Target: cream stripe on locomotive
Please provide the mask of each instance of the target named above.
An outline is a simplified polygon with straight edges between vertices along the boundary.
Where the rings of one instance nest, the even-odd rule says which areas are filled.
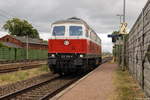
[[[68,23],[64,24],[54,24],[52,25],[51,34],[50,33],[51,37],[50,35],[51,38],[48,39],[86,39],[91,41],[99,45],[101,45],[101,40],[95,32],[92,33],[92,31],[93,30],[88,29],[84,24],[79,24]],[[70,36],[69,27],[71,26],[81,26],[82,28],[83,33],[82,34],[81,36]],[[57,26],[64,26],[65,28],[65,32],[63,36],[54,36],[53,33],[54,27],[56,27]],[[95,36],[94,38],[93,36],[92,38],[92,34],[93,34],[94,37],[94,34]],[[88,32],[86,32],[87,29]],[[87,35],[88,33],[88,37]]]

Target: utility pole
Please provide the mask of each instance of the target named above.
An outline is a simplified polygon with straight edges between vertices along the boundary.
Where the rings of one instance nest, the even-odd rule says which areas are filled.
[[[123,40],[122,53],[122,69],[124,72],[125,68],[125,37],[123,33],[122,38],[123,36]],[[123,23],[127,22],[126,21],[126,18],[125,20],[126,16],[126,0],[123,0]]]
[[[124,0],[123,7],[123,21],[125,24],[126,18],[125,20],[126,16],[126,0]]]
[[[120,52],[121,50],[121,38],[119,37],[118,36],[119,42],[117,50],[118,48],[118,55],[117,53],[118,59],[119,64],[121,64],[121,57],[122,57],[120,53],[122,52]],[[122,23],[122,17],[125,15],[121,14],[117,14],[116,16],[120,17],[120,26]],[[119,32],[119,34],[120,34],[120,33]]]
[[[29,57],[28,54],[29,46],[29,42],[28,35],[27,33],[26,40],[26,59],[30,58]]]

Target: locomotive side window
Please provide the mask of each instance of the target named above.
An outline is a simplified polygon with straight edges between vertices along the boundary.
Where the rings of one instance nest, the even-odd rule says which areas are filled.
[[[89,37],[89,32],[86,28],[86,37]]]
[[[65,26],[55,26],[53,29],[53,36],[64,36],[65,32]]]
[[[69,29],[70,36],[81,36],[83,34],[83,30],[81,26],[70,26]]]
[[[90,38],[96,42],[96,38],[97,38],[95,33],[92,31],[91,30],[90,37]]]

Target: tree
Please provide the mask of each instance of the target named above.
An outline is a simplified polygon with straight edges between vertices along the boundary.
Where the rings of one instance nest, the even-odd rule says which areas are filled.
[[[37,30],[35,28],[34,29],[32,25],[27,22],[29,21],[18,19],[20,18],[13,18],[13,19],[6,21],[6,22],[3,26],[3,27],[5,30],[9,30],[8,31],[11,35],[22,36],[27,36],[27,35],[31,38],[39,38],[39,34]]]
[[[119,31],[113,31],[112,35],[113,34],[119,34]]]

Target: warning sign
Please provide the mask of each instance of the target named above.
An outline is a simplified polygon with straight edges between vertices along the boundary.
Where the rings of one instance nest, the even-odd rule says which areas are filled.
[[[122,34],[128,34],[127,31],[127,23],[121,23],[120,29],[119,33]]]

